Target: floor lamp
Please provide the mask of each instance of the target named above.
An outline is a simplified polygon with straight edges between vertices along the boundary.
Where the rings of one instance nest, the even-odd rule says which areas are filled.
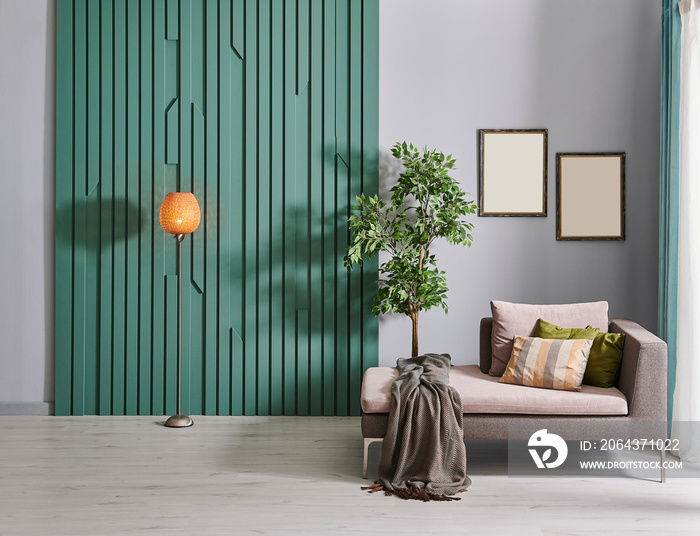
[[[198,226],[200,222],[200,209],[194,194],[185,192],[172,192],[166,196],[160,208],[159,219],[161,225],[166,232],[173,234],[177,242],[178,307],[177,324],[177,414],[170,416],[164,426],[177,428],[193,426],[193,422],[190,417],[181,413],[181,372],[182,346],[181,342],[182,320],[182,277],[181,244],[185,236],[193,232]]]

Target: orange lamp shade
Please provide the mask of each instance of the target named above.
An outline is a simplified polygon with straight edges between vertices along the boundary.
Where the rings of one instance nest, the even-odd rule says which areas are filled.
[[[197,201],[195,197],[192,193],[184,192],[172,192],[166,196],[160,208],[159,217],[160,224],[165,231],[172,234],[190,234],[197,228],[200,222],[200,209]]]

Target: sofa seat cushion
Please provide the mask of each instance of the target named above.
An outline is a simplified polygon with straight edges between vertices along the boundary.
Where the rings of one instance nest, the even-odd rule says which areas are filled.
[[[605,388],[583,385],[580,392],[562,391],[499,383],[499,378],[482,373],[477,365],[452,366],[450,373],[450,385],[456,389],[462,400],[463,414],[519,414],[544,415],[626,415],[628,410],[626,397],[615,387]],[[398,370],[394,367],[371,367],[364,373],[361,395],[361,405],[363,413],[388,413],[390,408],[391,386],[393,381],[398,375]]]

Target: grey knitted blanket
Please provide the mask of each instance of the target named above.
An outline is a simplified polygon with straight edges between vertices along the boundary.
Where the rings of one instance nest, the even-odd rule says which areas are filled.
[[[390,410],[387,431],[383,442],[381,461],[379,467],[379,482],[375,487],[403,498],[413,498],[423,500],[448,500],[453,498],[447,497],[465,489],[471,482],[466,473],[466,450],[463,439],[463,425],[462,404],[459,394],[449,386],[449,372],[452,358],[447,354],[426,354],[418,357],[397,360],[399,375],[392,385]]]

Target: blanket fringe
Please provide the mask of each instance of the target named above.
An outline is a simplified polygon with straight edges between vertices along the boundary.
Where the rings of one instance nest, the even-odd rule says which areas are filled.
[[[462,499],[460,497],[456,497],[444,495],[432,494],[415,487],[410,487],[406,489],[397,489],[391,490],[385,489],[381,482],[376,482],[369,486],[361,487],[361,490],[373,493],[383,491],[385,496],[389,496],[393,495],[404,500],[419,500],[424,502],[435,501],[457,501]],[[460,489],[456,493],[466,492],[468,489]]]

